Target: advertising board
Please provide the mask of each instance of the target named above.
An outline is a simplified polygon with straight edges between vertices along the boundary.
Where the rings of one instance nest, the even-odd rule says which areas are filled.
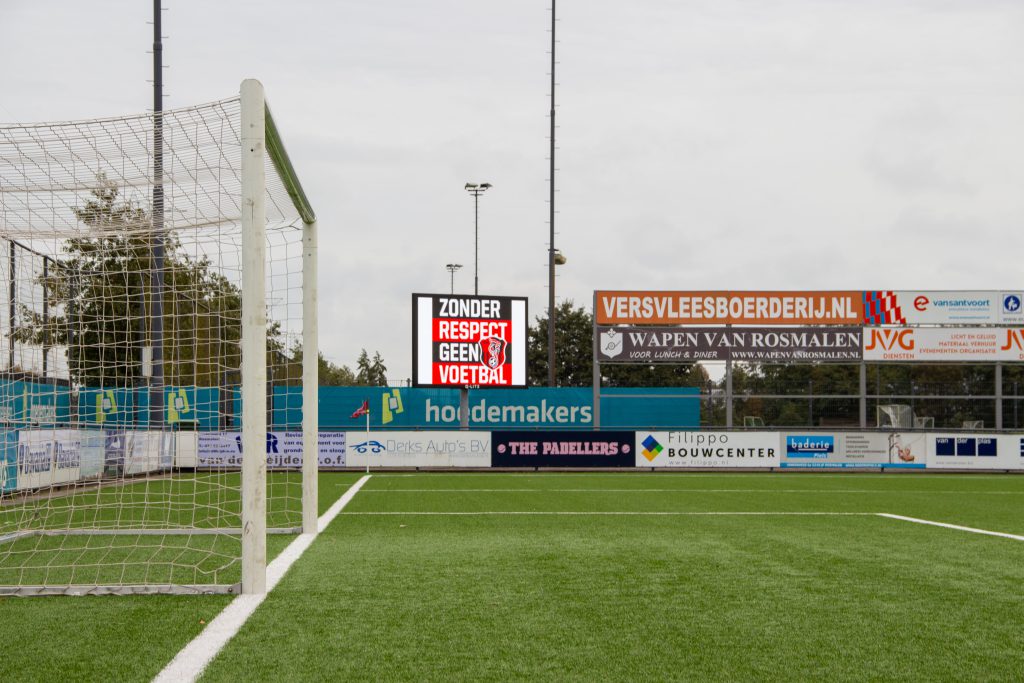
[[[168,469],[173,466],[173,459],[175,451],[175,433],[152,430],[136,430],[123,432],[123,474],[128,475],[136,475]]]
[[[365,418],[352,420],[351,413],[366,400],[370,408],[370,429],[376,431],[390,430],[413,431],[459,430],[460,424],[460,392],[456,389],[361,387],[326,387],[320,387],[318,406],[320,427],[324,429],[356,430],[365,425]],[[593,429],[594,417],[593,392],[591,387],[531,387],[523,389],[470,389],[468,393],[469,429],[488,431],[496,429]],[[600,404],[602,425],[607,428],[630,430],[641,425],[645,428],[666,430],[695,428],[700,426],[700,389],[695,387],[609,387],[602,390]],[[298,429],[301,424],[301,387],[275,387],[275,431]],[[656,394],[659,400],[651,400],[652,394]]]
[[[105,453],[106,433],[102,430],[87,429],[79,430],[81,459],[80,466],[80,478],[85,479],[98,477],[103,474]]]
[[[18,431],[11,429],[0,429],[0,492],[12,491],[17,489],[18,467]]]
[[[421,294],[413,294],[413,385],[419,387],[526,387],[526,372],[527,299],[522,297]]]
[[[18,455],[17,489],[33,489],[73,482],[79,480],[81,463],[80,434],[77,430],[63,429],[27,429],[19,431],[17,451]]]
[[[446,431],[424,432],[362,432],[350,431],[347,435],[346,458],[349,467],[432,467],[485,468],[491,466],[491,436],[489,432],[456,432]]]
[[[925,433],[897,432],[842,432],[822,433],[792,432],[783,434],[781,468],[881,468],[920,469],[925,468],[927,463],[927,446]]]
[[[965,362],[1024,361],[1024,329],[1013,327],[1006,328],[960,327],[924,328],[902,327],[870,327],[864,329],[864,360],[875,362]]]
[[[628,324],[639,325],[764,324],[772,325],[863,324],[863,293],[859,291],[748,291],[739,292],[719,291],[596,291],[595,296],[596,309],[595,313],[596,323],[604,325]]]
[[[929,434],[928,439],[928,467],[938,469],[960,469],[1001,470],[1024,469],[1024,436],[1019,434],[1005,435],[970,433],[958,433],[954,434]]]
[[[1024,311],[1021,304],[1024,290],[1008,291],[997,290],[949,291],[895,291],[875,290],[864,292],[865,323],[876,325],[920,325],[943,324],[968,325],[1005,325],[1024,324]]]
[[[629,431],[578,432],[572,431],[538,432],[534,431],[494,431],[492,435],[492,467],[567,467],[571,468],[606,467],[634,467],[635,432]]]
[[[862,327],[746,327],[742,328],[702,327],[620,327],[598,326],[598,361],[603,362],[636,363],[676,363],[697,360],[726,360],[772,362],[859,362],[862,357]]]
[[[242,464],[242,439],[241,432],[202,432],[198,434],[197,449],[197,468],[240,468]],[[301,431],[289,431],[285,432],[268,432],[266,440],[267,465],[268,469],[296,469],[301,467],[303,460],[303,440]],[[320,468],[346,467],[346,432],[320,431],[318,438],[318,456]]]
[[[692,468],[717,468],[778,467],[780,463],[780,434],[776,432],[713,432],[697,431],[675,432],[641,432],[636,432],[635,463],[637,467]]]
[[[596,322],[603,325],[626,324],[640,325],[759,324],[782,325],[845,324],[860,325],[1024,325],[1024,290],[980,290],[958,291],[923,290],[803,291],[738,292],[720,291],[632,291],[611,290],[595,292]]]

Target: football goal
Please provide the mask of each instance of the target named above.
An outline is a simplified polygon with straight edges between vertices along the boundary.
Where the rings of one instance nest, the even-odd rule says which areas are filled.
[[[72,122],[0,125],[0,595],[265,591],[267,533],[316,533],[317,416],[316,218],[292,167],[258,81],[245,80],[237,97],[204,105],[137,116]],[[289,405],[287,387],[300,385],[302,400]]]

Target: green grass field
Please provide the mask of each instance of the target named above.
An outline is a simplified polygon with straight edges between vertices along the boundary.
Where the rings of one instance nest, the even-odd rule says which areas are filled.
[[[760,474],[375,474],[299,561],[208,669],[202,680],[1024,680],[1024,541],[877,517],[883,512],[1019,535],[1024,534],[1024,477],[996,475]],[[148,680],[230,600],[229,596],[0,598],[0,680]],[[321,510],[360,478],[360,474],[321,474]],[[288,537],[269,537],[272,553],[281,550]]]
[[[0,554],[0,585],[121,585],[130,584],[231,585],[240,581],[241,536],[228,532],[206,535],[189,535],[187,530],[228,530],[241,528],[240,475],[236,472],[212,472],[86,484],[22,499],[13,498],[0,507]],[[272,472],[267,479],[267,524],[271,528],[294,529],[301,526],[301,475],[296,472]],[[90,530],[95,535],[27,535],[13,539],[4,539],[6,534],[33,530],[60,531]],[[181,529],[185,533],[135,534],[130,532]],[[118,535],[103,532],[115,529],[122,532]]]

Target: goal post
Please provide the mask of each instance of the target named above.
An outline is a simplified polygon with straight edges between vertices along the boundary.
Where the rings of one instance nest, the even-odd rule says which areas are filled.
[[[265,283],[266,240],[264,190],[265,103],[262,83],[249,79],[241,84],[241,152],[242,292],[242,418],[244,427],[242,441],[242,592],[247,593],[265,593],[266,541],[266,520],[265,497],[266,485],[265,436],[267,432],[266,413],[261,403],[266,384],[265,336],[267,325]]]
[[[245,80],[237,97],[209,104],[146,115],[72,122],[0,125],[0,594],[265,592],[267,533],[316,533],[318,452],[317,221],[257,80]]]

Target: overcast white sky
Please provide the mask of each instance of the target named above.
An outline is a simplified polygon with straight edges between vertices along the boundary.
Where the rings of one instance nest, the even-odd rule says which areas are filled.
[[[556,293],[589,307],[594,289],[1021,289],[1024,282],[1024,3],[1014,0],[560,0],[557,245],[569,259],[559,270]],[[312,1],[164,0],[166,107],[179,107],[230,97],[247,76],[261,79],[297,170],[319,217],[321,233],[320,347],[332,361],[353,366],[360,349],[380,350],[393,380],[411,375],[411,296],[412,292],[448,292],[448,262],[466,264],[455,278],[456,291],[473,292],[473,208],[466,181],[494,183],[480,203],[480,293],[530,296],[531,318],[547,308],[549,1],[379,0]],[[2,0],[0,4],[0,120],[20,122],[98,117],[142,112],[151,106],[151,2]]]

